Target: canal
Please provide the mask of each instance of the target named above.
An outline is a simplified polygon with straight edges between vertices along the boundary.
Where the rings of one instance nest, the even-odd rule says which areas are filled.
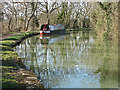
[[[38,78],[46,88],[118,88],[118,51],[117,44],[112,43],[108,41],[99,39],[95,33],[91,30],[92,31],[72,31],[68,34],[64,35],[45,36],[43,37],[39,35],[28,38],[21,42],[21,44],[17,45],[14,49],[18,54],[21,58],[25,58],[22,61],[27,68],[27,69],[33,71],[38,77]]]

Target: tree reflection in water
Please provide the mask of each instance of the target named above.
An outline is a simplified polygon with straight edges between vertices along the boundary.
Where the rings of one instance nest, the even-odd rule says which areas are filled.
[[[56,87],[60,87],[64,88],[65,87],[70,88],[68,87],[77,88],[92,88],[109,87],[117,87],[117,79],[112,78],[112,75],[111,78],[111,84],[113,79],[114,82],[114,85],[107,85],[107,81],[109,80],[104,79],[104,86],[102,85],[103,79],[103,77],[107,77],[110,75],[106,75],[102,66],[104,66],[109,73],[110,69],[108,61],[106,62],[105,58],[108,57],[107,53],[108,54],[111,54],[110,51],[105,52],[105,49],[108,48],[107,46],[103,48],[104,41],[101,45],[100,43],[91,32],[87,31],[83,31],[81,32],[72,32],[69,34],[65,36],[46,36],[41,38],[40,36],[36,36],[29,38],[25,40],[18,46],[16,46],[15,50],[22,58],[26,58],[23,62],[26,66],[29,69],[36,73],[38,77],[41,81],[45,87],[50,88]],[[112,57],[109,57],[109,61],[114,62]],[[104,58],[102,54],[107,54]],[[115,63],[114,66],[116,65]]]

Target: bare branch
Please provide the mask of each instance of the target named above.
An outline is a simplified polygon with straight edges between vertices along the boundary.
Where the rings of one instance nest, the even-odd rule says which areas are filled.
[[[50,9],[50,14],[55,10],[61,7],[62,6],[57,6],[59,7],[56,7],[51,10]]]

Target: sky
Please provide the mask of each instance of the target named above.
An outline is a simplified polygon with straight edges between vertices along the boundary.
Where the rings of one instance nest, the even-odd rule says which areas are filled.
[[[18,2],[33,2],[31,1],[38,2],[36,1],[40,2],[49,1],[47,2],[51,1],[62,2],[62,1],[69,2],[67,1],[72,2],[95,2],[99,1],[104,2],[118,2],[120,0],[0,0],[0,4],[2,2],[13,2],[11,1]]]

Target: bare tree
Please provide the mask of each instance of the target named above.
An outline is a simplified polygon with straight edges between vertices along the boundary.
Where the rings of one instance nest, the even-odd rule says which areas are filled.
[[[57,19],[57,21],[55,22],[62,24],[64,24],[66,27],[66,29],[69,25],[70,27],[71,19],[72,12],[74,8],[74,7],[72,3],[64,2],[61,4],[61,7],[58,12]]]
[[[45,1],[47,2],[41,2],[40,5],[41,5],[39,9],[40,11],[46,14],[47,22],[49,25],[50,21],[49,15],[55,10],[61,7],[61,5],[60,5],[56,2],[49,2]]]

